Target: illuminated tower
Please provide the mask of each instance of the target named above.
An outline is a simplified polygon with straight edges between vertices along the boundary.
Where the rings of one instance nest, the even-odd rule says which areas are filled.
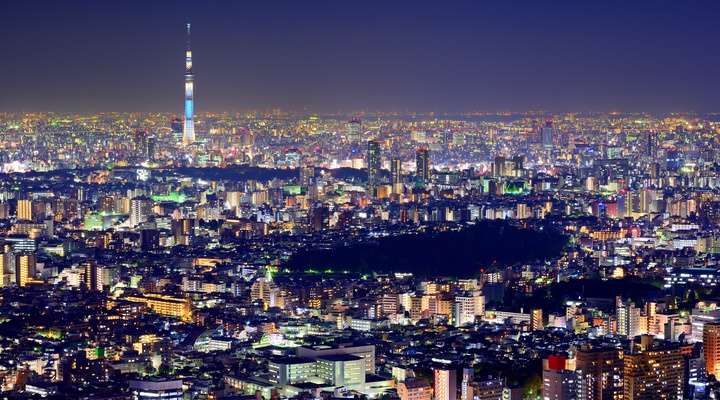
[[[381,169],[380,142],[373,140],[368,141],[367,158],[368,187],[372,194],[374,195],[379,183]]]
[[[430,179],[430,161],[429,150],[426,148],[419,148],[416,153],[416,176],[419,182],[423,184],[423,185],[428,183]]]
[[[402,192],[402,165],[401,160],[397,158],[393,158],[391,161],[391,173],[392,193],[398,194]]]
[[[190,23],[186,23],[187,35],[187,40],[185,56],[185,90],[183,134],[182,139],[183,145],[189,145],[195,142],[194,111],[194,101],[193,97],[194,87],[194,75],[192,69],[192,54],[190,46]]]

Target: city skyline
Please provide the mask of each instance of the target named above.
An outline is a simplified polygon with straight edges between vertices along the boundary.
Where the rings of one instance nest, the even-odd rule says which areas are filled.
[[[541,5],[530,2],[460,2],[445,7],[426,2],[385,5],[372,2],[361,7],[331,3],[238,6],[220,1],[204,7],[190,2],[124,3],[120,5],[96,4],[82,1],[60,5],[43,1],[9,4],[0,32],[9,39],[0,44],[3,54],[13,54],[0,67],[6,95],[0,96],[0,111],[112,112],[178,112],[177,80],[184,22],[192,19],[197,63],[202,69],[197,95],[198,112],[240,111],[277,108],[322,113],[369,111],[426,112],[514,111],[543,110],[554,112],[617,111],[665,113],[718,111],[720,80],[714,72],[720,64],[717,52],[708,51],[720,30],[712,20],[719,5],[709,2],[635,2],[628,4],[579,5],[564,1]]]
[[[0,18],[0,341],[0,397],[25,400],[707,400],[720,399],[720,105],[719,1],[576,2],[564,1],[342,2],[134,1],[37,1],[5,3]]]

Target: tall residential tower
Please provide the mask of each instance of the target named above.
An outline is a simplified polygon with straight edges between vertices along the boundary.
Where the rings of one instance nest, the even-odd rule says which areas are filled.
[[[192,69],[192,54],[190,44],[190,32],[191,27],[190,23],[186,23],[187,37],[185,57],[185,89],[184,112],[184,120],[182,141],[183,145],[189,145],[195,142],[194,109],[194,101],[193,97],[194,87],[194,75]]]

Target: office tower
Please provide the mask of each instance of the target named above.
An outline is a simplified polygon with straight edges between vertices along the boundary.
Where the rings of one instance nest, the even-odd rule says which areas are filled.
[[[531,315],[530,328],[533,330],[542,330],[544,327],[543,313],[542,309],[538,308],[539,309],[534,309],[531,311]]]
[[[620,335],[627,336],[628,338],[632,338],[640,334],[640,309],[635,306],[633,302],[629,301],[627,302],[621,302],[616,310],[617,326],[617,333]]]
[[[130,200],[130,225],[134,227],[141,223],[146,222],[151,212],[152,202],[149,198],[145,197],[136,197]]]
[[[500,156],[496,156],[494,159],[492,172],[494,177],[498,177],[505,176],[505,157]]]
[[[348,139],[352,141],[356,141],[360,138],[362,131],[362,124],[360,118],[352,118],[347,124],[347,131]]]
[[[426,148],[419,148],[416,153],[416,175],[418,180],[421,184],[425,184],[429,183],[430,177],[430,161],[429,150]]]
[[[460,390],[461,396],[461,400],[473,400],[473,386],[472,386],[474,378],[474,370],[471,368],[463,368],[462,372],[461,391]]]
[[[184,112],[184,120],[182,141],[183,145],[189,145],[195,142],[194,109],[194,74],[192,68],[192,54],[190,44],[190,30],[191,26],[189,22],[186,25],[187,35],[187,39],[185,57],[185,89]]]
[[[398,384],[397,390],[400,400],[432,400],[432,388],[427,381],[422,379],[408,378]]]
[[[154,135],[150,135],[152,136],[147,137],[145,158],[149,161],[154,161],[155,159],[155,152],[157,143],[157,139]]]
[[[381,163],[380,144],[377,140],[373,140],[368,141],[367,158],[368,189],[372,192],[370,193],[374,195],[380,180]]]
[[[15,259],[15,271],[16,281],[17,285],[21,287],[25,287],[34,280],[36,272],[36,257],[34,254],[25,253],[21,254],[18,254]]]
[[[591,348],[587,347],[578,349],[575,355],[575,363],[577,395],[577,400],[622,400],[623,392],[623,350],[612,348]]]
[[[17,220],[22,220],[29,221],[33,219],[33,205],[31,200],[27,199],[22,199],[17,201],[17,213],[16,211]]]
[[[392,190],[395,195],[401,193],[402,185],[402,165],[401,160],[397,158],[393,158],[391,161],[391,178]]]
[[[648,132],[647,135],[645,152],[645,156],[650,157],[656,157],[657,155],[657,133],[652,132]]]
[[[567,358],[561,355],[550,355],[548,358],[543,360],[543,377],[542,396],[543,400],[575,400],[576,382],[575,372],[571,370]]]
[[[679,345],[668,342],[654,341],[652,335],[642,335],[639,343],[632,343],[632,352],[624,354],[623,391],[623,400],[683,399],[685,374],[684,359]]]
[[[524,167],[525,157],[521,156],[516,156],[511,159],[512,169],[511,174],[515,177],[520,177],[524,175]]]
[[[710,375],[714,375],[716,378],[720,376],[720,323],[705,323],[703,329],[703,348],[707,374]]]
[[[552,120],[547,120],[544,127],[541,130],[541,144],[546,148],[552,148],[554,143],[554,130]]]
[[[450,366],[439,366],[434,368],[434,392],[436,400],[456,400],[457,396],[457,370]]]

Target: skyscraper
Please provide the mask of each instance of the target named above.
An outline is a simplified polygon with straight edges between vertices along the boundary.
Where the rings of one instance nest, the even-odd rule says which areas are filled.
[[[416,153],[416,175],[421,184],[425,184],[429,182],[430,176],[430,169],[429,150],[426,148],[419,148]]]
[[[15,262],[16,272],[15,271],[17,285],[21,287],[25,287],[34,280],[36,272],[36,255],[29,253],[25,253],[21,254],[17,254]]]
[[[362,124],[361,120],[358,118],[352,118],[347,124],[347,131],[348,139],[352,141],[356,141],[360,138],[361,134]]]
[[[381,162],[380,149],[380,142],[373,140],[368,141],[367,158],[368,187],[368,189],[374,194],[380,179]]]
[[[195,142],[194,111],[194,100],[193,96],[194,88],[194,74],[192,70],[192,54],[190,44],[190,30],[191,26],[188,22],[186,25],[187,33],[187,39],[185,57],[185,90],[184,113],[183,135],[182,139],[183,145],[189,145]]]
[[[434,392],[436,400],[457,400],[457,373],[456,369],[450,366],[443,366],[434,368]]]
[[[631,338],[632,338],[640,334],[640,310],[633,302],[630,301],[626,302],[621,302],[616,310],[617,326],[617,334]]]
[[[720,374],[720,323],[706,323],[703,327],[703,344],[704,356],[706,364],[706,370],[708,375],[713,375],[717,378]]]
[[[33,205],[31,200],[26,199],[22,199],[17,201],[17,210],[16,214],[18,220],[28,220],[28,221],[33,219]]]
[[[552,120],[547,120],[544,127],[541,130],[541,144],[546,148],[552,148],[554,143],[554,129],[552,124]]]
[[[401,193],[402,171],[402,165],[401,160],[397,158],[393,158],[391,161],[391,177],[392,191],[397,194]]]
[[[656,157],[657,155],[657,133],[652,132],[648,132],[647,135],[645,152],[645,156],[652,157]]]
[[[473,368],[463,368],[462,372],[461,389],[461,395],[460,400],[473,400],[473,389],[472,384],[474,380],[474,372]]]

